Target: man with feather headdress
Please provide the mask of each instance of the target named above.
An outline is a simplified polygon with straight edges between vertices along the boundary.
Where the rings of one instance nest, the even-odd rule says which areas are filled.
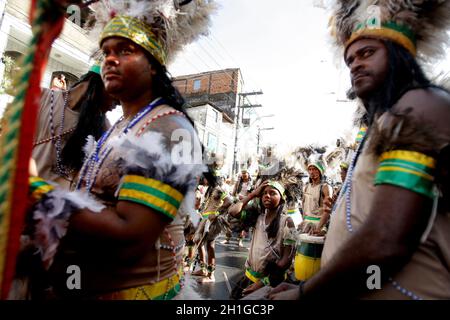
[[[332,22],[337,43],[344,49],[344,60],[350,70],[352,89],[365,106],[368,129],[348,170],[348,176],[333,213],[323,252],[321,272],[295,288],[284,283],[270,293],[269,297],[275,299],[354,297],[374,299],[450,299],[450,179],[449,175],[450,153],[450,93],[428,80],[419,64],[421,60],[429,60],[443,54],[445,45],[449,43],[450,0],[380,0],[356,1],[339,1]],[[369,267],[380,267],[379,281],[370,281]]]
[[[90,136],[85,147],[86,158],[79,174],[76,191],[68,192],[37,177],[30,178],[30,197],[35,203],[29,218],[31,237],[47,270],[56,297],[108,300],[166,300],[179,297],[183,285],[182,256],[185,243],[183,232],[184,216],[192,210],[197,179],[206,169],[201,156],[201,145],[191,121],[184,108],[184,100],[174,87],[165,66],[181,48],[208,30],[210,13],[216,8],[212,0],[175,1],[171,0],[103,0],[95,8],[96,28],[90,32],[98,40],[103,56],[101,75],[107,93],[121,102],[124,115],[97,142]],[[67,284],[67,267],[77,265],[81,270],[81,281],[73,291]]]

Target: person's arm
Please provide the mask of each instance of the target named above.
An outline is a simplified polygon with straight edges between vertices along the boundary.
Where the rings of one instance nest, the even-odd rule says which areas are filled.
[[[305,296],[316,297],[332,296],[336,294],[354,296],[358,293],[367,290],[366,282],[368,277],[367,268],[371,265],[377,265],[381,270],[381,276],[385,279],[400,270],[408,261],[418,246],[420,238],[427,225],[431,210],[431,201],[423,196],[405,189],[390,185],[381,185],[377,187],[369,216],[367,220],[351,237],[334,256],[332,260],[314,277],[307,281],[303,288]]]
[[[320,205],[322,206],[319,209],[321,213],[321,217],[319,223],[314,228],[311,233],[319,235],[322,235],[326,233],[325,227],[329,220],[330,215],[330,211],[325,209],[325,201],[330,198],[329,186],[326,183],[322,189],[321,201]]]
[[[249,194],[242,200],[230,206],[229,210],[228,208],[228,213],[232,216],[236,218],[240,218],[242,210],[246,207],[249,202],[260,195],[265,186],[267,186],[267,181],[266,181],[262,183],[261,182],[260,186]]]
[[[368,290],[366,283],[368,277],[367,268],[372,265],[380,266],[382,279],[385,280],[403,268],[420,244],[420,239],[429,221],[432,205],[431,186],[427,185],[425,193],[415,190],[409,186],[402,186],[396,185],[391,182],[385,181],[375,187],[374,195],[367,220],[359,227],[334,255],[332,259],[314,276],[302,286],[303,298],[324,298],[354,296]],[[441,135],[449,138],[448,126],[450,114],[448,110],[449,102],[444,109],[437,105],[433,104],[433,97],[413,96],[405,105],[413,105],[417,103],[426,107],[429,111],[427,115],[434,114],[436,118],[431,121],[423,122],[423,114],[418,107],[413,112],[413,118],[418,122],[410,121],[411,117],[403,117],[400,122],[403,127],[401,133],[397,132],[398,138],[388,131],[387,138],[379,143],[380,147],[387,145],[387,139],[393,138],[388,142],[394,147],[402,150],[406,147],[411,147],[411,137],[419,128],[423,128],[425,124],[433,128],[429,140],[424,143],[420,144],[420,139],[425,140],[423,135],[415,141],[414,148],[431,151],[439,149]],[[285,286],[270,294],[271,298],[298,298],[300,290],[296,289],[285,292],[278,291],[287,290]],[[433,166],[433,161],[424,155],[427,161]],[[389,128],[397,129],[398,125],[393,125]],[[399,179],[404,185],[407,179]],[[410,143],[401,145],[405,141],[410,141]]]
[[[75,241],[86,250],[90,251],[95,250],[104,250],[103,252],[107,253],[114,247],[116,257],[123,259],[137,257],[148,251],[149,246],[155,243],[157,239],[164,229],[171,221],[169,218],[147,206],[142,205],[135,202],[127,201],[119,201],[115,209],[107,208],[98,213],[84,209],[72,215],[70,221],[68,229],[68,237]]]
[[[282,245],[281,252],[281,257],[279,261],[277,261],[277,265],[280,269],[285,270],[289,267],[292,262],[293,252],[295,244],[292,239],[285,239],[290,241],[289,245],[287,242]],[[292,219],[289,217],[286,221],[286,223],[287,227],[291,230],[295,230],[295,225]]]

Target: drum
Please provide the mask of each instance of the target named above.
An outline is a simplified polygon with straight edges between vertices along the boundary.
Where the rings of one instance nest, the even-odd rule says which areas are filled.
[[[300,243],[297,247],[297,250],[294,262],[294,266],[295,276],[297,280],[305,281],[310,278],[319,271],[321,262],[321,256],[323,248],[324,242],[324,237],[311,236],[307,234],[300,234]]]

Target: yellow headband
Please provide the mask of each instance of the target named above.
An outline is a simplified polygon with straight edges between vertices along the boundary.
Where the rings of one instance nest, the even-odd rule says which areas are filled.
[[[411,31],[407,27],[398,25],[394,22],[390,21],[391,22],[382,23],[380,27],[375,28],[363,27],[358,28],[351,36],[349,40],[345,44],[345,50],[347,50],[350,45],[356,41],[362,38],[366,38],[387,39],[399,44],[405,48],[415,57],[417,52],[415,38]]]
[[[105,27],[100,37],[100,46],[105,39],[111,37],[122,37],[130,40],[139,45],[147,51],[163,65],[165,65],[167,57],[162,45],[153,32],[150,26],[138,19],[126,16],[117,16],[110,20]]]

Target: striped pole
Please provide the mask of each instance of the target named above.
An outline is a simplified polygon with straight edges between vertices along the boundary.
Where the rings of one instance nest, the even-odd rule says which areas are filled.
[[[52,43],[61,32],[64,22],[64,12],[51,0],[32,0],[30,11],[30,18],[33,35],[31,42],[25,55],[21,62],[21,70],[15,78],[14,85],[16,92],[14,101],[7,108],[4,115],[4,126],[0,142],[0,278],[1,298],[6,300],[15,271],[16,258],[20,248],[20,237],[24,224],[24,219],[28,196],[28,169],[31,152],[40,95],[40,82],[48,57]]]

